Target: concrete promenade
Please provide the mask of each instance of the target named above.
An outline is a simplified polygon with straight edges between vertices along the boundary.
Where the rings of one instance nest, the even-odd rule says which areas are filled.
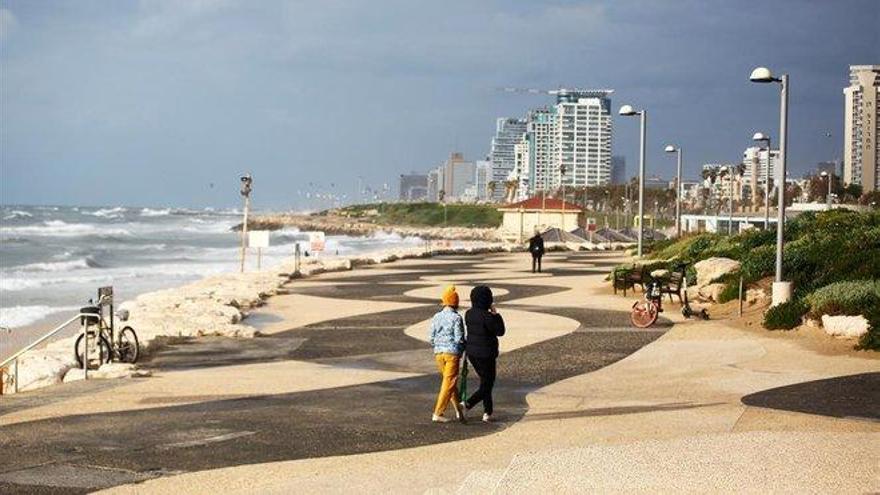
[[[247,320],[266,335],[252,339],[204,338],[172,345],[143,365],[154,370],[151,378],[74,383],[0,399],[0,493],[84,493],[104,488],[113,493],[330,493],[735,492],[862,493],[880,491],[880,361],[872,354],[833,356],[816,354],[790,341],[730,327],[721,322],[684,321],[672,307],[653,329],[639,330],[630,325],[628,311],[634,297],[613,296],[603,278],[619,259],[604,253],[551,253],[545,260],[545,274],[531,274],[524,253],[407,260],[295,281]],[[443,285],[457,283],[466,310],[469,288],[482,282],[492,287],[508,326],[499,361],[495,424],[480,423],[478,406],[467,425],[429,422],[438,380],[425,334]]]

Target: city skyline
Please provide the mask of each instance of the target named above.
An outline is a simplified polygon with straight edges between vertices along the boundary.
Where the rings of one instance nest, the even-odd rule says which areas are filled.
[[[562,2],[538,5],[503,2],[417,7],[399,3],[380,9],[372,4],[320,5],[306,11],[286,2],[266,2],[257,7],[240,1],[33,3],[12,0],[0,6],[0,63],[2,67],[1,197],[3,203],[55,204],[235,206],[238,174],[251,171],[255,178],[255,205],[262,207],[306,207],[298,191],[309,183],[332,184],[351,198],[360,178],[375,188],[410,170],[425,170],[456,149],[475,159],[485,156],[497,117],[522,115],[522,109],[542,106],[546,97],[499,93],[497,87],[613,87],[613,154],[637,164],[637,126],[616,116],[616,108],[626,102],[651,111],[647,153],[648,173],[670,177],[673,165],[662,152],[668,141],[685,147],[685,177],[695,177],[702,162],[737,160],[756,131],[778,134],[778,96],[748,84],[748,71],[761,64],[792,74],[789,168],[799,176],[823,161],[842,159],[844,110],[842,90],[848,85],[849,65],[877,63],[876,1],[776,2],[754,9],[745,1],[709,7],[697,2],[628,3]],[[767,33],[762,39],[742,33]]]

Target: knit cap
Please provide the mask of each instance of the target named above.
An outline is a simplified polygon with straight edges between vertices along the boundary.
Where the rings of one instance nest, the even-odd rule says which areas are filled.
[[[450,285],[444,289],[441,297],[441,301],[444,306],[450,306],[454,307],[458,306],[459,302],[459,296],[454,285]]]

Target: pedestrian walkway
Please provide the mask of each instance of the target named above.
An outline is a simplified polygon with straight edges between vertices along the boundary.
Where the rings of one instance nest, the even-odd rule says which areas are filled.
[[[852,395],[871,383],[880,361],[863,357],[819,356],[784,340],[766,338],[712,322],[684,322],[670,311],[653,329],[635,330],[627,319],[632,299],[613,296],[603,279],[617,259],[605,253],[550,253],[543,274],[532,275],[522,255],[508,254],[406,261],[296,281],[251,318],[268,335],[250,340],[207,338],[174,345],[149,363],[155,375],[148,379],[73,384],[19,396],[0,404],[0,452],[21,451],[0,473],[0,491],[22,490],[38,485],[72,493],[110,487],[121,493],[279,493],[344,492],[469,493],[557,491],[711,491],[714,486],[734,491],[797,490],[811,472],[811,489],[822,491],[835,485],[854,492],[880,489],[873,467],[880,459],[880,417],[870,407],[877,388],[863,390],[866,398],[850,411],[835,394],[838,389]],[[441,288],[452,281],[463,289],[481,282],[494,287],[509,329],[502,342],[496,405],[498,423],[434,424],[429,421],[438,377],[424,335]],[[863,377],[813,386],[803,384],[851,375]],[[832,470],[827,459],[842,459]],[[110,472],[102,479],[94,469]]]

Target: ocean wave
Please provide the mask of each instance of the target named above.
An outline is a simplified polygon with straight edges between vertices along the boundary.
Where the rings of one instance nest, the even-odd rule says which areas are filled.
[[[65,311],[73,311],[77,309],[77,306],[66,306],[52,307],[44,305],[32,305],[30,306],[17,306],[0,308],[0,326],[11,328],[22,327],[38,321],[52,314]]]
[[[17,272],[28,271],[52,272],[57,271],[69,271],[79,269],[102,268],[92,257],[85,257],[83,258],[66,261],[35,263],[14,267],[11,268]]]
[[[84,211],[80,212],[85,215],[89,215],[97,217],[106,218],[118,218],[122,217],[124,213],[128,212],[127,208],[121,207],[116,207],[112,208],[105,208],[96,210],[91,212]]]
[[[85,236],[116,237],[123,236],[127,237],[132,235],[130,231],[118,228],[110,228],[93,224],[86,224],[78,223],[70,224],[61,220],[50,220],[42,223],[42,225],[36,225],[16,227],[8,227],[0,228],[0,233],[37,236],[51,236],[66,237]]]
[[[147,217],[153,217],[166,216],[171,214],[172,210],[169,208],[163,209],[159,209],[143,208],[140,212],[140,216]]]
[[[25,211],[19,210],[13,210],[3,217],[4,220],[9,220],[21,218],[30,218],[34,216],[30,213]]]

